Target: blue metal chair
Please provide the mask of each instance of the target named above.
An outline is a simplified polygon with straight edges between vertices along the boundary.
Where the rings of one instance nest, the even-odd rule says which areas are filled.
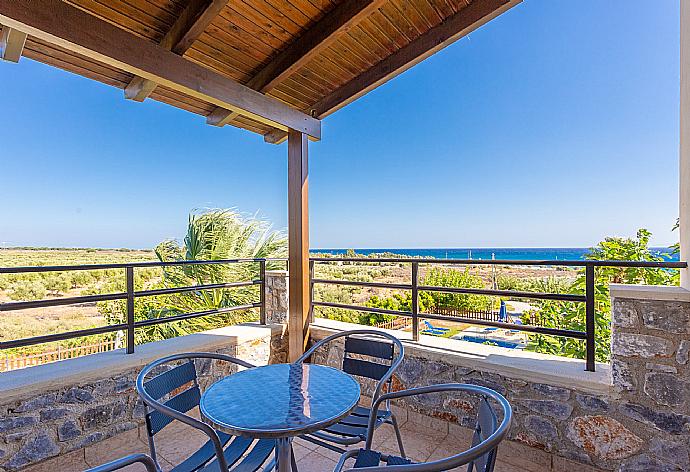
[[[114,472],[136,463],[140,463],[145,467],[147,472],[160,472],[159,468],[150,456],[141,453],[139,454],[133,454],[113,461],[84,471],[85,472]]]
[[[232,471],[253,472],[259,470],[274,451],[275,441],[266,439],[258,440],[242,437],[235,437],[216,430],[207,424],[190,416],[186,413],[199,406],[201,391],[198,383],[196,361],[209,362],[222,361],[248,368],[255,366],[236,358],[216,353],[185,353],[166,357],[148,364],[138,375],[136,389],[146,407],[145,417],[151,456],[158,466],[154,436],[176,419],[201,431],[210,439],[198,450],[181,463],[174,467],[170,472],[223,471]],[[272,460],[264,470],[273,469]],[[157,371],[173,366],[157,375]]]
[[[373,440],[374,428],[369,427],[365,448],[349,451],[342,455],[334,471],[341,472],[347,460],[354,458],[355,462],[350,471],[383,472],[441,472],[467,465],[467,472],[493,472],[495,464],[498,445],[506,437],[512,420],[512,409],[505,397],[490,389],[480,386],[465,384],[440,384],[395,392],[382,395],[371,406],[375,409],[381,402],[418,395],[423,395],[449,391],[473,393],[479,396],[479,406],[475,430],[471,448],[449,457],[425,463],[415,463],[406,458],[381,453],[371,449]],[[494,400],[502,409],[502,419],[499,425],[497,415],[488,399]]]
[[[392,386],[392,376],[403,360],[404,350],[402,343],[394,336],[381,331],[369,330],[353,330],[334,334],[316,343],[299,358],[296,363],[304,362],[318,349],[339,338],[345,338],[342,370],[351,375],[376,380],[376,385],[371,401],[379,398],[385,386],[389,392]],[[401,455],[405,455],[404,449],[397,421],[390,407],[390,403],[386,402],[382,408],[372,409],[360,405],[346,418],[324,430],[302,437],[308,441],[341,453],[345,452],[344,446],[351,446],[365,441],[368,428],[377,428],[384,424],[391,424],[395,431]],[[372,415],[372,410],[377,413]]]

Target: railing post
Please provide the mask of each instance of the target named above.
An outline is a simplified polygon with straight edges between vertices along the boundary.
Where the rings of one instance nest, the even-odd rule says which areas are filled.
[[[418,316],[419,312],[418,303],[418,262],[412,262],[412,322],[412,334],[414,342],[419,340],[419,323]]]
[[[589,264],[585,265],[586,287],[585,291],[586,299],[586,371],[595,371],[595,351],[596,347],[595,342],[595,268],[593,264]]]
[[[266,293],[267,289],[266,278],[266,261],[261,259],[260,264],[260,274],[259,276],[261,281],[260,290],[260,324],[264,326],[267,322],[266,317]]]
[[[126,269],[126,291],[127,295],[126,304],[127,328],[127,354],[134,354],[135,338],[134,304],[134,267],[128,266]]]

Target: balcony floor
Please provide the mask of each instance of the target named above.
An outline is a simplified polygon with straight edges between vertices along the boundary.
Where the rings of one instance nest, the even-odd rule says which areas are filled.
[[[86,469],[135,452],[148,452],[145,429],[140,427],[85,448],[47,461],[24,470],[28,472],[80,472]],[[420,421],[403,421],[399,414],[403,438],[408,455],[418,461],[441,458],[456,452],[469,445],[471,437],[469,430],[435,420],[428,419]],[[535,472],[550,471],[571,472],[575,470],[586,472],[597,470],[506,440],[499,449],[499,459],[496,466],[496,472]],[[173,423],[157,435],[158,460],[166,472],[202,445],[206,438],[200,433],[180,423]],[[332,471],[338,459],[338,454],[297,438],[293,444],[299,472],[325,472]],[[397,445],[392,427],[385,425],[376,431],[375,448],[383,452],[397,453]],[[143,467],[135,465],[124,470],[131,472],[145,471]]]

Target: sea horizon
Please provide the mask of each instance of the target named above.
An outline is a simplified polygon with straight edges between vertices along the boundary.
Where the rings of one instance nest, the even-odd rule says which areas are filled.
[[[488,259],[509,260],[552,260],[575,261],[584,260],[586,255],[593,249],[589,247],[561,248],[548,247],[538,248],[507,248],[502,248],[351,248],[358,254],[367,256],[372,254],[389,253],[412,257],[423,257],[439,259],[471,259],[484,260]],[[672,254],[672,249],[667,247],[654,247],[649,250],[672,261],[680,260],[678,254]],[[320,254],[341,255],[346,254],[349,249],[343,248],[319,248],[310,250],[310,254]]]

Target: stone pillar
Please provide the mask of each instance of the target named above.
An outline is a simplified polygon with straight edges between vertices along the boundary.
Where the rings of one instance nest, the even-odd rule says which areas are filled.
[[[287,271],[266,271],[266,282],[265,286],[266,294],[265,298],[266,302],[266,322],[269,324],[281,324],[287,322],[288,314],[288,275]]]
[[[679,161],[679,199],[680,237],[681,261],[690,261],[690,2],[680,1],[680,138]],[[689,269],[682,269],[681,274],[681,286],[690,290],[690,282]]]
[[[629,470],[661,470],[650,466],[668,466],[667,470],[674,470],[674,466],[686,470],[690,465],[688,458],[688,435],[690,431],[690,367],[688,363],[690,348],[690,292],[680,287],[654,287],[615,285],[611,287],[612,305],[612,351],[611,362],[613,387],[620,397],[619,412],[625,417],[636,421],[638,434],[648,437],[649,452],[636,458],[640,466],[647,465],[651,468]]]

